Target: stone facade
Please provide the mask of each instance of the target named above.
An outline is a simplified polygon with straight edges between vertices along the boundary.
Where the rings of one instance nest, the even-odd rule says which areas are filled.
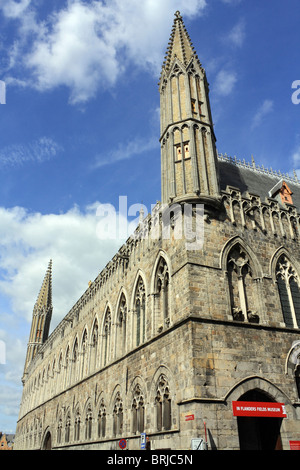
[[[140,449],[142,432],[146,432],[152,449],[191,449],[191,439],[206,437],[208,449],[268,448],[289,448],[289,440],[300,440],[300,315],[299,206],[295,205],[300,195],[300,185],[297,179],[287,182],[292,198],[286,205],[281,199],[265,197],[225,181],[224,162],[241,175],[244,166],[217,154],[212,126],[206,78],[192,47],[181,17],[177,11],[160,85],[162,116],[162,204],[158,203],[152,214],[147,216],[48,338],[39,344],[34,356],[25,367],[23,379],[24,387],[15,441],[15,449],[119,449],[119,440],[124,437],[130,450]],[[233,415],[232,403],[239,400],[283,403],[288,417],[282,419],[270,418],[266,423],[269,436],[278,425],[275,442],[260,443],[261,426],[249,444],[245,443],[245,426],[253,432],[253,423]],[[280,180],[277,175],[263,172],[269,186],[262,189],[270,191]],[[247,165],[252,178],[259,178],[262,172],[254,165]],[[191,225],[185,236],[177,236],[189,221]],[[191,217],[185,211],[187,206],[194,208]],[[45,282],[52,283],[49,273]],[[198,210],[205,208],[198,219]]]

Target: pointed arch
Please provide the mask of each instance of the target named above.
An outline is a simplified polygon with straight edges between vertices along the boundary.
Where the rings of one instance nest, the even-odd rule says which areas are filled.
[[[88,328],[86,325],[85,327],[82,334],[80,348],[80,378],[81,378],[85,377],[88,373],[88,352],[89,354],[88,346],[89,342],[88,341]]]
[[[178,420],[178,411],[175,407],[175,403],[177,402],[176,395],[176,389],[173,375],[170,369],[164,365],[160,365],[153,376],[150,388],[150,400],[156,409],[153,418],[153,429],[158,431],[165,430],[170,430],[174,425],[175,427]]]
[[[93,409],[92,402],[91,398],[88,398],[85,405],[84,409],[85,429],[85,438],[86,440],[90,440],[92,438],[93,422]]]
[[[299,270],[297,270],[298,262],[293,263],[289,254],[282,246],[281,248],[277,250],[271,261],[272,276],[274,281],[277,285],[279,297],[284,322],[287,328],[300,328],[300,283]]]
[[[107,403],[103,392],[102,392],[99,397],[98,403],[96,408],[97,410],[97,432],[98,438],[105,438],[106,436],[107,413]]]
[[[102,330],[102,365],[103,367],[107,365],[110,360],[111,356],[111,347],[112,325],[112,309],[109,303],[107,303],[104,313],[103,319]]]
[[[77,381],[78,377],[79,354],[79,342],[78,335],[76,335],[73,342],[73,345],[71,353],[71,359],[70,357],[71,363],[71,374],[70,372],[71,378],[71,383],[73,383]]]
[[[92,372],[96,370],[98,366],[99,344],[99,321],[97,316],[95,316],[92,326],[91,331],[90,342],[90,351],[89,370]]]
[[[168,328],[172,323],[172,298],[171,294],[172,290],[172,282],[171,263],[166,253],[162,250],[160,250],[156,258],[152,272],[151,283],[151,288],[153,304],[152,306],[153,314],[153,335]]]
[[[280,257],[283,255],[287,257],[290,261],[297,271],[299,274],[300,272],[300,265],[299,261],[295,258],[293,254],[288,251],[284,246],[280,246],[273,254],[270,260],[269,267],[269,273],[270,277],[272,277],[273,281],[276,282],[276,266]]]
[[[248,255],[251,261],[253,272],[255,278],[263,278],[263,272],[261,266],[255,253],[249,245],[239,236],[234,236],[227,241],[223,247],[220,254],[220,268],[225,272],[227,268],[227,263],[228,255],[230,251],[234,246],[239,244],[244,250]]]
[[[116,311],[115,316],[115,357],[120,357],[124,355],[127,349],[127,332],[128,310],[128,297],[126,292],[124,288],[121,288],[118,298]]]
[[[123,431],[123,424],[124,412],[123,399],[120,385],[117,385],[114,390],[113,394],[112,395],[111,406],[113,422],[113,427],[112,431],[114,437],[120,435],[118,436],[122,435]]]
[[[131,310],[131,335],[132,347],[136,347],[145,342],[147,335],[147,310],[146,306],[147,292],[147,286],[145,277],[144,273],[140,270],[138,270],[135,280],[132,293]]]
[[[259,317],[257,313],[258,307],[257,303],[258,295],[258,290],[257,279],[262,279],[262,271],[259,263],[251,248],[239,237],[234,237],[228,241],[222,250],[220,259],[221,267],[227,278],[228,290],[228,303],[232,316],[235,321],[248,321],[254,323],[259,323]]]

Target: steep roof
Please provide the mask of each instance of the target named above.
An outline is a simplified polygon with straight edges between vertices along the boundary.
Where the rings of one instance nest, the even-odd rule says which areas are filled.
[[[223,155],[219,155],[218,164],[219,162],[220,186],[220,190],[226,190],[227,185],[238,188],[245,197],[246,192],[259,196],[263,202],[270,197],[269,193],[274,186],[282,180],[287,183],[292,192],[293,205],[297,208],[298,212],[300,212],[300,183],[296,175],[294,177],[269,169],[256,165],[253,160],[251,164],[234,159]],[[282,206],[284,205],[279,201]]]

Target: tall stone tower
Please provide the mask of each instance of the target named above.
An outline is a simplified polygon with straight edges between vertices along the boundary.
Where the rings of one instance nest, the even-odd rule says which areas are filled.
[[[27,350],[27,352],[24,370],[24,376],[30,363],[36,354],[40,345],[46,341],[48,337],[53,308],[52,305],[52,261],[51,259],[36,302],[34,307],[31,328]]]
[[[219,199],[219,186],[217,152],[209,99],[209,89],[205,71],[202,67],[198,58],[179,12],[177,10],[166,56],[163,65],[159,84],[161,112],[161,164],[162,200],[163,204],[191,202],[203,203],[206,208],[220,208]]]

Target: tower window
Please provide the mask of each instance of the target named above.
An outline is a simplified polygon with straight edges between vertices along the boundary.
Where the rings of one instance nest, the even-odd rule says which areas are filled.
[[[175,145],[176,153],[176,160],[177,162],[182,161],[182,148],[183,150],[183,158],[186,159],[190,158],[190,153],[189,142],[185,142],[182,147],[181,144],[179,144]]]

